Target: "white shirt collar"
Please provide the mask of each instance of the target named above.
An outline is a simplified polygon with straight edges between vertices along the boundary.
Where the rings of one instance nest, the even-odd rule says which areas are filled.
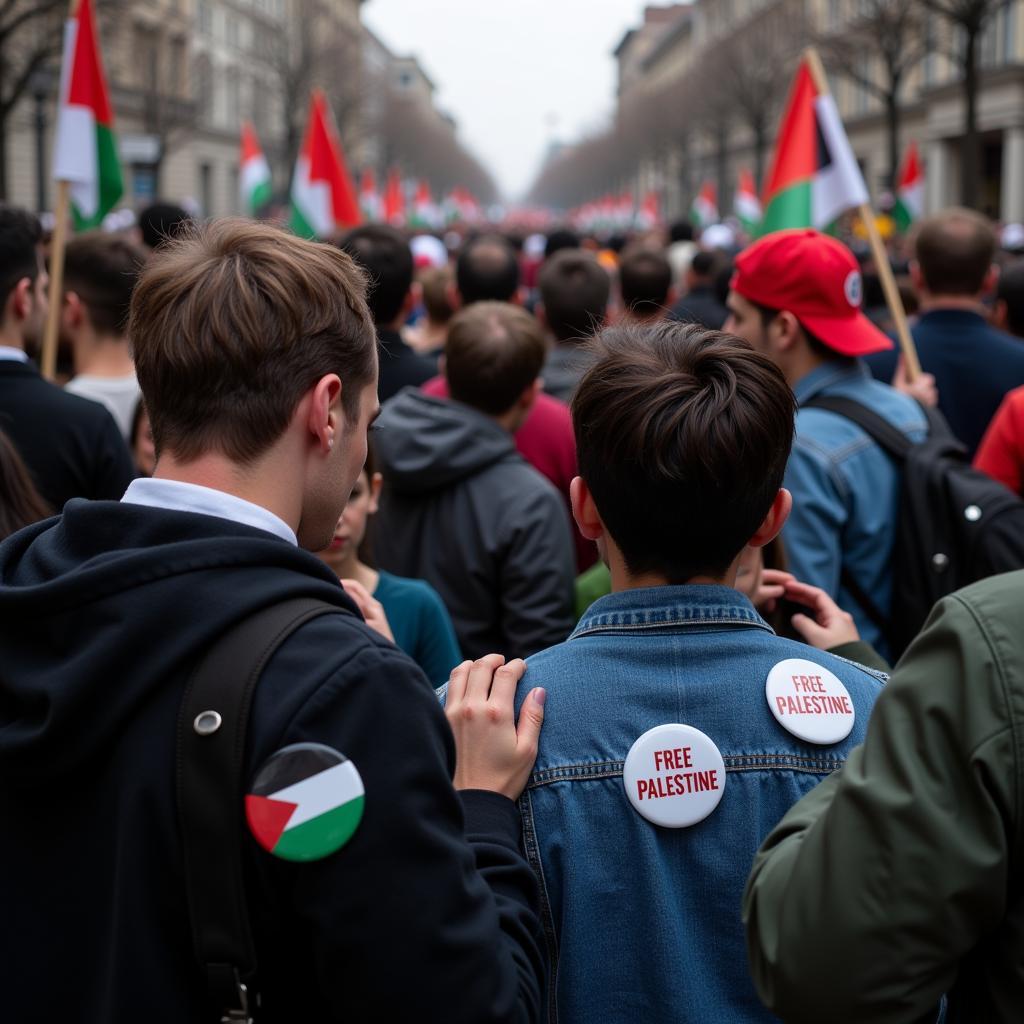
[[[297,538],[294,532],[284,521],[264,507],[225,492],[195,484],[167,479],[141,478],[131,482],[121,501],[128,503],[177,511],[191,512],[220,518],[250,526],[273,534],[297,547]]]
[[[0,345],[0,360],[24,362],[28,362],[28,354],[22,350],[13,347]]]

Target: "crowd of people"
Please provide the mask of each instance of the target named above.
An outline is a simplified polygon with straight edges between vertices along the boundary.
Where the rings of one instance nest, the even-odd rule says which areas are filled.
[[[899,276],[923,373],[907,372],[870,256],[809,228],[777,232],[740,246],[728,231],[697,235],[688,224],[605,240],[561,228],[528,240],[496,230],[442,239],[372,223],[331,242],[309,242],[254,220],[195,221],[160,203],[130,232],[81,234],[67,245],[61,293],[49,290],[47,240],[32,213],[0,204],[0,811],[9,828],[0,861],[9,1019],[127,1021],[148,1012],[162,1019],[537,1021],[1019,1021],[1024,1006],[1021,787],[1024,776],[1024,574],[970,572],[907,637],[892,628],[906,586],[899,557],[908,483],[904,465],[864,422],[880,421],[910,448],[948,428],[952,463],[996,481],[1007,503],[1024,493],[1024,257],[1001,249],[993,224],[968,209],[943,210],[917,225]],[[206,819],[224,824],[253,958],[235,963],[228,930],[205,943],[180,735],[192,730],[242,776],[226,806],[209,797]],[[303,612],[259,649],[226,657],[251,684],[236,716],[228,698],[191,719],[183,711],[204,659],[245,622],[281,604]],[[50,306],[59,319],[58,381],[44,380],[36,363]],[[965,519],[985,530],[987,507],[968,505]]]

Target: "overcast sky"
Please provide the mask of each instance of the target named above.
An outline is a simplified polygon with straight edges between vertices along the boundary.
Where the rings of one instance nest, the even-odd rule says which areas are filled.
[[[461,139],[489,169],[507,198],[516,198],[529,187],[552,137],[571,142],[588,128],[602,123],[614,106],[615,66],[611,52],[627,29],[639,24],[645,0],[368,0],[362,11],[365,22],[397,55],[415,54],[437,86],[437,104],[456,118]]]

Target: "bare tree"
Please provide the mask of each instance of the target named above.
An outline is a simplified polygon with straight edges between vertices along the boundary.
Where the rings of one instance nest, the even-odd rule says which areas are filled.
[[[45,68],[54,66],[61,53],[63,24],[67,9],[66,0],[0,0],[0,199],[6,199],[8,189],[7,166],[7,150],[10,128],[10,117],[16,105],[28,91],[33,75]]]
[[[980,142],[977,123],[977,103],[980,80],[979,42],[983,32],[1004,4],[1006,0],[921,0],[925,7],[944,18],[953,29],[954,44],[958,35],[962,44],[954,47],[950,57],[960,66],[965,107],[964,134],[961,151],[961,200],[965,206],[974,207],[978,205],[980,181]]]
[[[919,0],[860,0],[855,17],[821,39],[820,46],[825,59],[843,75],[881,100],[885,107],[887,148],[887,181],[889,189],[895,189],[899,160],[899,134],[901,89],[909,73],[925,54],[924,9]],[[881,69],[881,76],[874,74],[873,59]]]

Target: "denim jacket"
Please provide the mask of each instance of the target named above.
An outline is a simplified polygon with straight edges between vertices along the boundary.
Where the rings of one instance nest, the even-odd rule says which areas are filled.
[[[545,1018],[552,1024],[769,1021],[774,1019],[760,1004],[748,975],[740,909],[742,892],[756,849],[789,807],[844,762],[851,748],[862,740],[870,710],[886,676],[775,635],[740,592],[721,586],[690,585],[642,589],[612,594],[595,602],[566,642],[531,657],[518,697],[540,684],[548,691],[546,714],[535,768],[521,800],[526,852],[541,882],[541,910],[550,961]],[[727,769],[722,801],[708,817],[687,829],[657,827],[633,810],[623,787],[624,760],[634,741],[647,730],[666,723],[688,724],[706,733],[717,744]],[[764,688],[770,668],[787,658],[804,658],[829,669],[845,684],[855,709],[855,724],[848,738],[828,747],[806,743],[783,729],[769,711]]]
[[[880,632],[839,580],[843,566],[883,613],[888,614],[891,600],[891,562],[898,511],[900,475],[897,466],[861,428],[840,415],[816,408],[799,408],[796,424],[796,436],[783,483],[793,493],[793,510],[783,533],[790,569],[800,579],[825,590],[853,615],[862,638],[886,656],[890,653]],[[872,378],[861,361],[854,363],[826,363],[798,381],[794,389],[799,405],[818,395],[842,396],[856,400],[889,421],[913,440],[922,440],[928,431],[924,414],[915,400]]]

